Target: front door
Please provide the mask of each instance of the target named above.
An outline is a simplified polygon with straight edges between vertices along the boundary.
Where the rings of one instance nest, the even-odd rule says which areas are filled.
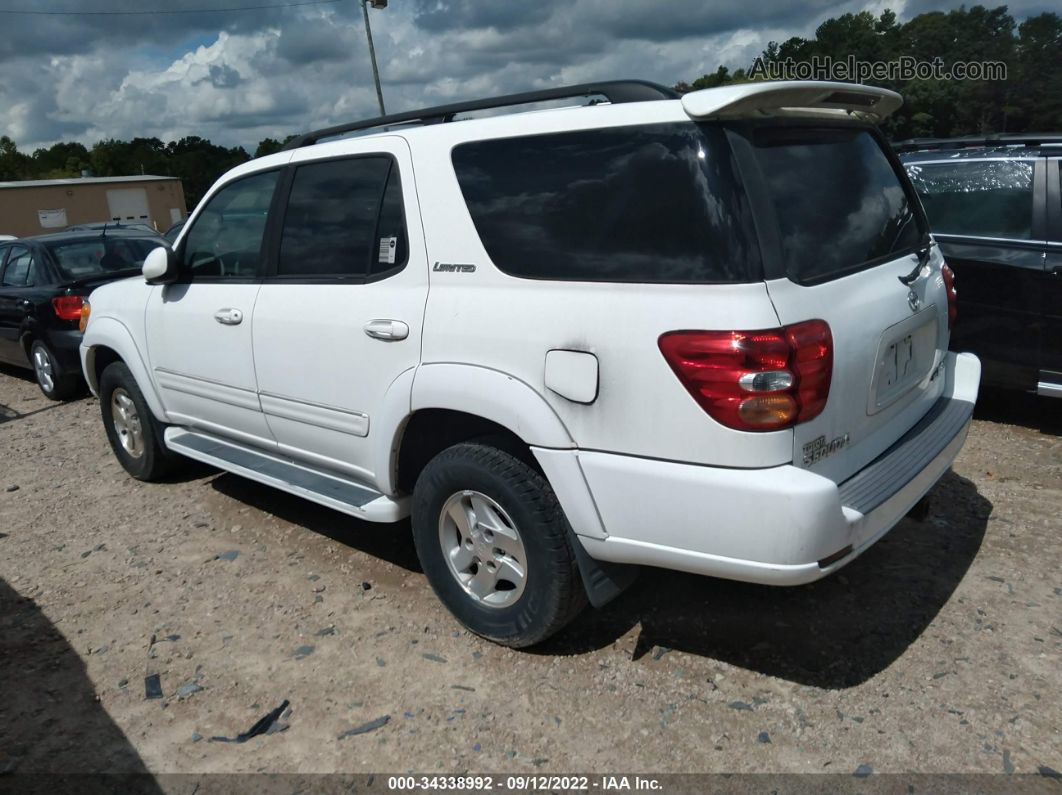
[[[402,395],[385,397],[400,376],[418,364],[422,321],[427,289],[427,270],[408,148],[399,137],[367,140],[365,155],[322,159],[319,151],[298,150],[291,161],[291,186],[277,242],[276,272],[265,280],[255,307],[253,341],[261,405],[282,453],[372,482],[383,464],[372,459],[381,411],[386,400],[409,401],[409,386]]]
[[[181,260],[182,274],[177,283],[154,287],[145,313],[148,353],[153,375],[170,423],[194,427],[265,447],[275,446],[259,404],[252,351],[251,320],[261,285],[260,264],[267,219],[279,171],[257,173],[230,183],[214,194],[193,223],[177,253]]]

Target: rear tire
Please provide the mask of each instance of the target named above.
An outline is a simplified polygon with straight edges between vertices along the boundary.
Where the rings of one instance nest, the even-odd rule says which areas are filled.
[[[415,484],[412,523],[418,557],[431,586],[444,605],[468,630],[503,645],[518,648],[533,645],[556,633],[585,607],[586,597],[578,571],[567,521],[549,484],[541,474],[509,452],[474,442],[451,446],[429,462]]]
[[[62,401],[75,396],[79,387],[79,376],[75,373],[63,373],[58,366],[56,358],[46,344],[40,340],[34,340],[30,348],[30,362],[35,374],[36,381],[44,396],[51,400]]]
[[[99,391],[102,419],[111,447],[122,466],[134,478],[144,481],[158,481],[175,470],[179,458],[163,445],[164,426],[155,419],[134,378],[125,364],[119,361],[106,366],[100,378]]]

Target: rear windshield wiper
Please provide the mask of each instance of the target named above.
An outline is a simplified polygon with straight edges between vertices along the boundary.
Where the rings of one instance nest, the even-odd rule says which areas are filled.
[[[931,241],[915,252],[918,258],[918,263],[911,273],[904,276],[897,277],[902,284],[909,287],[919,276],[924,267],[928,264],[930,258],[930,254],[935,242]]]

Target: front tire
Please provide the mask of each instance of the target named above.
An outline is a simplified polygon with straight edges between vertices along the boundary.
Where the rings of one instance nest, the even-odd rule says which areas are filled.
[[[159,480],[172,472],[176,463],[176,456],[165,447],[162,439],[163,425],[154,418],[132,374],[123,362],[114,362],[105,368],[100,378],[99,391],[102,419],[112,450],[125,470],[134,478],[145,481]]]
[[[462,443],[446,449],[429,462],[414,485],[413,532],[419,560],[433,590],[455,617],[471,631],[500,644],[517,648],[536,644],[563,628],[585,606],[586,598],[576,564],[568,524],[550,485],[540,473],[508,452],[480,443]]]
[[[40,340],[34,340],[30,348],[30,362],[33,368],[37,384],[47,399],[58,401],[67,400],[76,394],[79,384],[77,374],[63,373],[59,367],[56,358],[47,345]]]

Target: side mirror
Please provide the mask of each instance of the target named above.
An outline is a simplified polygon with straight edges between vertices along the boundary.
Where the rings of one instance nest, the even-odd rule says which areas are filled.
[[[142,272],[145,279],[149,284],[166,284],[175,281],[178,275],[178,263],[176,255],[169,247],[159,246],[151,251],[143,261]]]

